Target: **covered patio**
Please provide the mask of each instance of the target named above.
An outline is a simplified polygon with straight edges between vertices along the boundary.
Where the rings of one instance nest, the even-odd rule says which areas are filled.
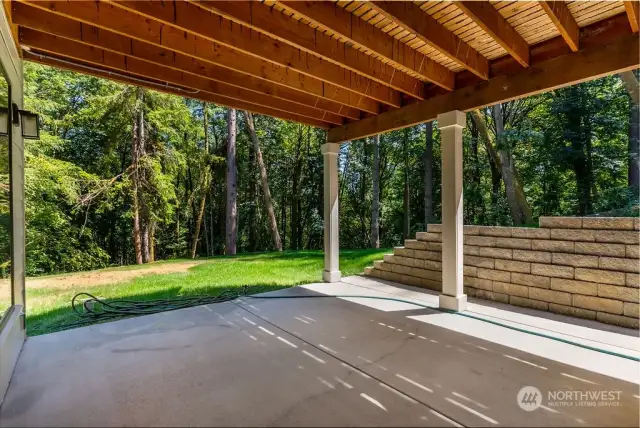
[[[535,311],[519,312],[470,298],[468,312],[478,319],[437,311],[438,294],[355,276],[332,284],[318,283],[221,304],[201,306],[29,338],[24,348],[0,413],[0,426],[15,426],[467,426],[638,426],[638,362],[489,323],[497,321],[522,329],[541,332],[585,346],[591,346],[634,357],[640,356],[639,339],[617,327],[606,331],[593,328],[595,323],[573,324],[569,317],[543,318]],[[547,391],[577,391],[595,394],[602,390],[618,392],[609,406],[577,405],[565,397],[546,403]],[[546,395],[541,407],[528,413],[519,406],[517,396],[523,386],[533,386]],[[373,297],[324,298],[323,294]]]
[[[640,9],[638,1],[496,2],[414,2],[62,1],[4,1],[0,19],[0,60],[11,92],[7,123],[14,123],[23,98],[22,61],[31,61],[327,129],[327,142],[321,147],[324,160],[324,282],[280,293],[339,294],[349,292],[401,293],[404,288],[383,281],[341,277],[339,261],[338,153],[343,143],[437,119],[442,141],[441,287],[436,294],[426,294],[426,304],[365,302],[328,297],[321,299],[262,299],[200,307],[143,317],[26,340],[24,273],[25,257],[23,140],[18,126],[11,127],[12,307],[0,322],[0,398],[8,391],[0,410],[0,425],[472,425],[638,425],[638,343],[620,330],[603,331],[589,322],[575,331],[566,317],[548,326],[541,313],[506,321],[553,332],[550,339],[511,327],[455,315],[471,311],[463,287],[463,214],[462,135],[468,111],[629,70],[640,66]],[[532,384],[543,390],[621,390],[618,407],[524,410],[515,398],[521,388]],[[511,315],[502,307],[499,317]]]

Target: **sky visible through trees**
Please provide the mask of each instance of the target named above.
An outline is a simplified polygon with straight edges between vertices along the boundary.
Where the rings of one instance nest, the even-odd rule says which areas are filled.
[[[27,237],[27,274],[34,275],[92,269],[112,265],[125,265],[163,259],[261,251],[321,249],[323,237],[323,186],[321,145],[326,137],[323,130],[169,95],[31,63],[25,63],[25,107],[40,114],[43,127],[40,140],[25,140]],[[638,75],[630,72],[469,113],[464,134],[464,224],[536,226],[539,215],[638,215]],[[402,239],[425,229],[425,221],[440,222],[440,136],[435,122],[384,134],[379,137],[343,144],[340,155],[340,248],[401,245]],[[8,238],[0,239],[5,276],[9,257]],[[4,223],[8,223],[8,210],[0,211]],[[3,175],[3,186],[8,185],[8,174]]]

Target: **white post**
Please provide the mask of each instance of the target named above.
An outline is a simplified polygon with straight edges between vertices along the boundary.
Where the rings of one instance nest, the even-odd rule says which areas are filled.
[[[442,182],[442,293],[439,297],[439,307],[447,310],[460,311],[466,310],[467,302],[466,296],[463,292],[463,180],[462,157],[462,134],[466,121],[466,116],[464,112],[454,110],[437,116],[438,126],[441,131]]]
[[[340,144],[334,143],[327,143],[322,145],[322,151],[324,163],[323,176],[324,174],[324,261],[323,280],[326,282],[338,282],[341,278],[341,273],[339,269],[339,212],[338,189],[338,156],[340,148]]]

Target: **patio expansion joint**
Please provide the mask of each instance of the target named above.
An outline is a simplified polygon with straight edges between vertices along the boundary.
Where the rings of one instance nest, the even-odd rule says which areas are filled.
[[[338,356],[334,355],[299,336],[295,335],[291,332],[266,319],[233,301],[231,301],[235,306],[243,310],[275,328],[299,340],[307,345],[312,347],[328,357],[339,361],[344,365],[349,366],[353,371],[365,373],[365,374],[390,390],[397,392],[395,393],[406,395],[427,408],[433,413],[440,414],[440,412],[423,401],[407,392],[402,391],[384,381],[376,376],[361,369],[346,361]],[[448,416],[447,417],[460,426],[464,426],[460,422]],[[401,345],[397,348],[400,349],[405,345]],[[403,344],[407,343],[407,340],[403,341]]]

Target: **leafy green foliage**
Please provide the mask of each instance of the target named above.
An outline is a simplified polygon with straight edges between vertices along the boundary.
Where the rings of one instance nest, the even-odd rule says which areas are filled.
[[[226,133],[225,108],[146,90],[143,105],[137,105],[136,88],[27,62],[25,66],[26,107],[40,114],[44,127],[41,140],[26,142],[27,268],[30,275],[80,270],[134,263],[131,176],[134,111],[139,107],[144,113],[147,149],[138,166],[144,177],[140,191],[150,218],[155,226],[153,240],[156,260],[189,256],[201,199],[207,198],[197,248],[199,257],[224,253]],[[504,104],[505,130],[495,147],[510,149],[536,224],[540,215],[637,215],[638,191],[626,186],[629,133],[629,99],[617,75],[516,102]],[[323,131],[256,114],[256,128],[269,179],[276,217],[285,249],[321,249],[323,240],[323,160],[319,149],[326,137]],[[410,235],[425,229],[425,129],[424,125],[382,134],[380,146],[380,245],[388,247],[402,243],[404,223],[404,185],[408,180]],[[369,141],[362,140],[343,145],[340,154],[340,243],[342,248],[369,247],[373,156]],[[512,225],[503,183],[492,172],[489,155],[471,119],[464,131],[464,221],[468,224]],[[238,251],[246,252],[271,250],[272,246],[253,149],[242,115],[238,115],[237,163],[238,175]],[[440,134],[434,125],[433,160],[434,222],[440,221]],[[8,270],[9,242],[7,236],[0,238],[4,273]],[[495,125],[488,111],[482,113],[495,138]],[[0,213],[0,223],[8,225],[8,208]],[[0,161],[8,157],[0,150]]]

